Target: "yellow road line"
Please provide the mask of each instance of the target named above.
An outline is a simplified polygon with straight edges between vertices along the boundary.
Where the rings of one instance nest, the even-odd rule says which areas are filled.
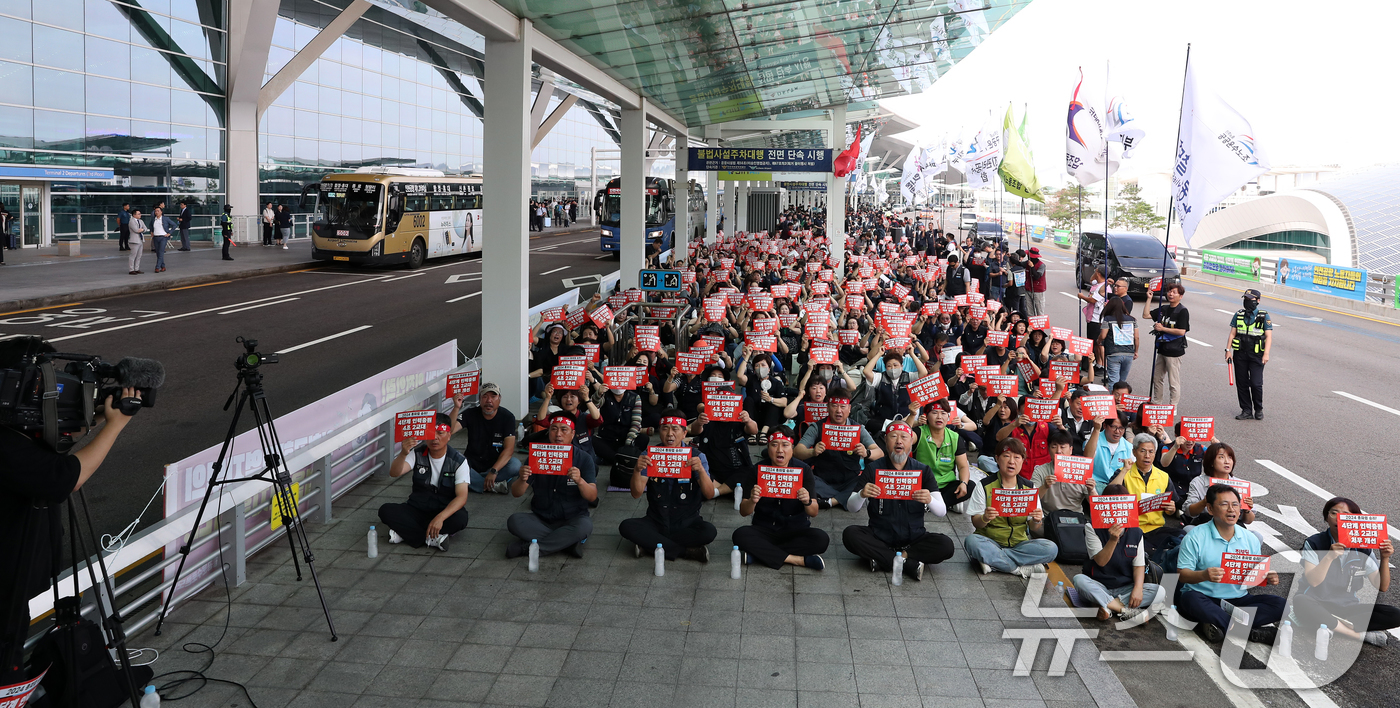
[[[289,274],[311,272],[316,271],[323,270],[323,267],[314,267],[316,268],[311,268],[299,270],[291,271],[288,272]]]
[[[178,291],[188,289],[197,288],[229,283],[233,281],[217,281],[203,284],[179,287],[180,288],[170,288],[166,291]]]
[[[76,306],[83,304],[80,302],[72,302],[74,303],[69,303],[37,308],[1,313],[0,316],[11,315],[59,308]]]
[[[1370,317],[1364,315],[1322,307],[1283,297],[1270,293],[1269,295],[1289,304],[1370,321],[1383,324],[1400,327],[1400,322]],[[1202,284],[1214,286],[1233,291],[1243,293],[1245,289],[1232,287],[1218,282],[1202,280],[1183,275],[1183,279]]]

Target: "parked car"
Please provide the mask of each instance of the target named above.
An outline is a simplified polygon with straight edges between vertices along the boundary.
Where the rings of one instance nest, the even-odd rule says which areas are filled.
[[[1082,232],[1076,256],[1076,271],[1080,288],[1087,288],[1097,267],[1107,265],[1109,278],[1129,278],[1129,294],[1135,298],[1146,299],[1148,295],[1148,285],[1152,279],[1163,275],[1163,287],[1180,281],[1180,270],[1160,240],[1148,234],[1099,230]]]

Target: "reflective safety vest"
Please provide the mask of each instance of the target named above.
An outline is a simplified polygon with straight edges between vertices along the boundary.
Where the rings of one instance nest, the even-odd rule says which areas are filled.
[[[1168,474],[1154,465],[1146,480],[1139,469],[1134,465],[1123,474],[1123,483],[1128,493],[1133,495],[1140,499],[1167,491],[1167,486],[1170,479]],[[1139,527],[1143,533],[1149,533],[1163,526],[1165,521],[1163,512],[1159,511],[1139,514]]]
[[[1245,309],[1239,309],[1231,321],[1236,331],[1236,336],[1231,343],[1231,350],[1257,354],[1261,354],[1263,350],[1265,328],[1268,318],[1267,310],[1256,309],[1253,321],[1246,321],[1247,313]]]

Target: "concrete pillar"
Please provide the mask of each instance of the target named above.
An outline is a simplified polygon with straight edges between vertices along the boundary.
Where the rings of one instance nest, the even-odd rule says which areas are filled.
[[[845,233],[844,229],[845,207],[844,190],[846,183],[845,178],[838,178],[832,173],[827,173],[827,217],[826,222],[829,247],[835,266],[838,279],[844,276]],[[832,127],[829,133],[829,144],[833,151],[833,156],[845,148],[846,105],[842,104],[832,108]]]
[[[737,201],[736,211],[738,218],[738,225],[736,230],[749,231],[748,212],[748,200],[751,181],[741,181],[736,191]]]
[[[621,113],[621,203],[620,236],[619,240],[621,287],[627,289],[638,286],[639,271],[643,268],[646,248],[645,200],[646,156],[647,139],[645,104],[644,100],[641,108],[635,109],[623,109]]]
[[[721,205],[718,192],[719,184],[717,172],[713,171],[706,171],[706,195],[708,202],[708,215],[706,229],[707,241],[715,238],[717,234]],[[711,147],[719,147],[719,138],[709,138],[706,143]]]
[[[490,225],[491,236],[483,242],[482,297],[483,382],[494,382],[500,387],[503,406],[523,417],[528,407],[528,349],[525,341],[529,303],[529,236],[524,206],[528,201],[530,182],[529,168],[534,127],[530,120],[532,50],[530,44],[531,22],[522,18],[518,34],[519,42],[486,41],[485,53],[483,171],[492,177],[483,183],[483,220]]]
[[[260,190],[258,141],[259,97],[266,69],[279,4],[278,0],[252,0],[248,2],[236,2],[229,5],[228,96],[226,121],[227,141],[225,156],[227,175],[227,203],[233,205],[236,215],[252,215],[260,212],[258,201]]]
[[[689,182],[688,159],[688,136],[682,133],[675,138],[675,180],[677,192],[674,196],[675,213],[675,236],[673,243],[675,260],[679,262],[688,256],[688,248],[692,227],[689,220]]]

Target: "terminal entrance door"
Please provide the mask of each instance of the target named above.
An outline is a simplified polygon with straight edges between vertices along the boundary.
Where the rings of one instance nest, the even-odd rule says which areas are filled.
[[[43,208],[43,185],[27,183],[0,183],[0,202],[10,214],[9,232],[3,236],[14,239],[14,243],[21,247],[37,247],[43,244],[42,212]]]

